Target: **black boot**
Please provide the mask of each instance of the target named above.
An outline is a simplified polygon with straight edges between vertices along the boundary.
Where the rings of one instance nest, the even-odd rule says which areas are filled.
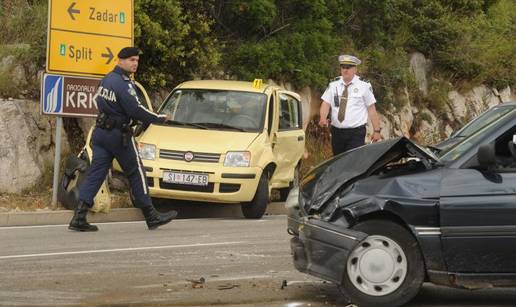
[[[79,202],[76,209],[75,210],[74,215],[70,223],[68,228],[72,230],[84,232],[87,232],[98,231],[98,227],[94,225],[89,224],[86,219],[88,211],[89,211],[89,206],[85,203],[83,201],[79,201]]]
[[[162,225],[164,225],[168,223],[174,219],[177,215],[177,211],[173,210],[170,211],[166,213],[161,213],[157,211],[154,207],[155,206],[150,205],[142,208],[141,209],[146,220],[146,224],[147,224],[149,230],[153,230]]]

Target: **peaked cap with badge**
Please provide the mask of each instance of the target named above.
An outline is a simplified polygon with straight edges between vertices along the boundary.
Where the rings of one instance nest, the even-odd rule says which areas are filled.
[[[344,65],[351,65],[356,66],[360,64],[361,64],[361,60],[356,57],[352,55],[340,55],[338,58],[339,64]]]

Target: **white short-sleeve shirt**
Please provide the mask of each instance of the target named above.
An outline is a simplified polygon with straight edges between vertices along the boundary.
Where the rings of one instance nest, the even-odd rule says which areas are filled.
[[[323,101],[331,106],[331,124],[337,128],[355,128],[367,124],[368,120],[368,113],[367,108],[376,102],[370,83],[363,81],[356,75],[355,75],[348,88],[348,98],[346,107],[345,118],[341,123],[338,119],[338,114],[341,96],[344,89],[344,82],[342,76],[330,83],[327,89],[321,97]]]

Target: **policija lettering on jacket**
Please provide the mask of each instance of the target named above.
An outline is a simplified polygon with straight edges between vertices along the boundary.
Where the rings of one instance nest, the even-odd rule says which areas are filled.
[[[85,180],[79,187],[79,201],[73,217],[69,225],[69,229],[77,231],[98,231],[97,226],[89,224],[86,219],[89,209],[93,206],[94,198],[107,175],[114,158],[116,158],[129,182],[134,205],[142,210],[148,229],[154,229],[171,221],[177,216],[177,212],[173,210],[166,213],[160,213],[153,207],[143,167],[130,126],[135,121],[140,121],[147,126],[153,123],[163,122],[169,118],[165,115],[159,115],[149,111],[142,106],[135,89],[135,85],[129,76],[137,71],[140,51],[133,47],[125,47],[118,54],[118,63],[114,69],[102,79],[95,98],[99,112],[92,138],[93,158]]]

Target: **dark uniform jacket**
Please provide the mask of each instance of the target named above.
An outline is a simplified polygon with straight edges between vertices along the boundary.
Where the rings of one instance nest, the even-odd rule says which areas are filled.
[[[96,97],[96,101],[99,113],[103,113],[111,118],[115,118],[118,124],[130,124],[132,119],[139,120],[146,126],[153,123],[163,122],[165,117],[152,112],[146,109],[141,103],[136,92],[136,86],[132,80],[128,77],[123,69],[116,65],[113,71],[106,75],[102,80],[98,89]]]

